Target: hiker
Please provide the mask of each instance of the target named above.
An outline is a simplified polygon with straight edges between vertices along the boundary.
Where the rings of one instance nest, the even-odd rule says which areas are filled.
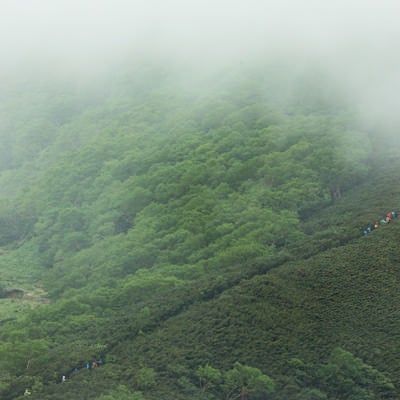
[[[97,361],[93,361],[92,366],[94,367],[92,368],[97,368],[98,366],[98,362]]]
[[[369,224],[368,226],[370,230],[370,232],[374,230],[375,229],[374,224]]]
[[[66,379],[65,375],[63,375],[61,381],[63,384],[66,380]]]
[[[398,211],[393,211],[389,212],[380,220],[376,220],[373,224],[369,224],[362,232],[364,236],[368,235],[371,232],[376,229],[381,225],[385,224],[389,224],[392,220],[393,219],[400,215],[400,210]]]
[[[26,387],[24,394],[24,396],[28,396],[31,395],[31,391],[29,391]]]
[[[86,364],[86,369],[90,369],[90,365],[88,361]]]

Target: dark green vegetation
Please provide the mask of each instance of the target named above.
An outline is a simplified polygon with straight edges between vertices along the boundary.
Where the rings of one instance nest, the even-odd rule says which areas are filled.
[[[358,127],[354,113],[332,92],[301,80],[290,91],[282,92],[275,71],[245,72],[223,79],[208,90],[179,85],[173,75],[146,66],[97,89],[32,83],[19,90],[5,86],[0,110],[1,130],[0,264],[3,296],[0,332],[0,397],[5,400],[23,398],[25,388],[32,390],[31,399],[96,399],[101,400],[164,399],[394,399],[400,397],[399,331],[400,273],[398,241],[400,218],[362,238],[361,228],[399,206],[400,188],[394,149],[381,153],[371,134]],[[103,362],[97,369],[83,367],[97,358]],[[13,299],[6,294],[25,292]]]

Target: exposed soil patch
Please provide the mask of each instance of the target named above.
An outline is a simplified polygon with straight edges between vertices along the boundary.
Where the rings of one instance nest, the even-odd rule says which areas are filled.
[[[28,304],[35,305],[48,304],[49,300],[46,293],[43,289],[39,287],[35,287],[32,291],[28,290],[25,290],[17,288],[4,288],[0,289],[0,299],[7,299],[20,300],[25,303],[30,303]]]
[[[25,291],[21,289],[14,288],[12,289],[4,289],[0,290],[0,298],[6,299],[4,298],[11,299],[21,299],[24,297]]]
[[[36,305],[44,304],[48,304],[49,302],[49,298],[48,300],[47,294],[44,290],[38,287],[33,291],[25,291],[24,293],[23,300],[32,304],[38,304]]]

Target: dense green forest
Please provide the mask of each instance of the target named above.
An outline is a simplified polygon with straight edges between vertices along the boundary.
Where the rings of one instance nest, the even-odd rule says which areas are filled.
[[[355,108],[323,74],[307,73],[288,76],[288,71],[273,65],[255,69],[240,66],[233,71],[192,81],[176,71],[144,63],[128,71],[120,69],[113,79],[86,84],[38,79],[3,83],[0,105],[0,398],[7,400],[29,397],[42,400],[269,399],[280,400],[395,399],[400,397],[400,366],[396,352],[400,344],[399,295],[399,219],[363,237],[365,226],[399,207],[400,190],[396,147],[389,133],[366,128]]]

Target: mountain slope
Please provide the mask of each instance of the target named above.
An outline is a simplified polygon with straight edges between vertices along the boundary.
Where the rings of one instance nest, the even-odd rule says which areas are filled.
[[[174,378],[174,367],[181,371],[187,370],[188,377],[194,380],[193,374],[189,372],[195,362],[199,365],[209,364],[227,370],[236,361],[256,366],[277,380],[285,391],[283,372],[292,358],[298,358],[309,364],[325,363],[335,347],[340,346],[387,375],[398,387],[399,381],[398,355],[393,351],[398,345],[399,322],[397,317],[399,296],[399,257],[396,237],[399,232],[398,220],[385,232],[377,232],[372,236],[338,249],[328,251],[307,261],[290,264],[244,282],[209,302],[195,306],[179,316],[170,320],[155,333],[139,337],[128,347],[122,342],[119,351],[125,350],[126,357],[135,365],[145,363],[157,369],[162,365],[169,373],[169,382]],[[278,392],[276,398],[285,398],[284,394]],[[169,357],[173,354],[173,362]]]
[[[382,227],[367,237],[360,237],[345,245],[326,251],[307,259],[286,263],[266,273],[258,274],[216,294],[212,298],[185,305],[177,313],[161,320],[142,322],[143,330],[138,329],[137,320],[133,322],[129,315],[130,309],[136,309],[133,305],[121,305],[113,323],[124,328],[114,332],[115,337],[111,340],[112,327],[97,327],[104,331],[98,334],[102,341],[108,336],[108,360],[104,367],[92,372],[89,383],[104,391],[117,380],[133,386],[141,368],[148,368],[157,372],[157,385],[148,387],[145,391],[146,398],[196,398],[202,395],[197,385],[196,369],[207,364],[221,371],[228,371],[236,361],[258,368],[275,380],[275,399],[294,398],[300,394],[318,390],[330,399],[339,395],[334,392],[336,386],[342,387],[339,398],[355,398],[358,390],[372,398],[396,398],[400,376],[397,353],[393,350],[399,346],[398,298],[399,294],[399,258],[397,240],[400,228],[400,220],[396,219],[390,225]],[[49,383],[50,398],[72,398],[90,378],[82,371],[70,377],[69,387]],[[357,192],[344,199],[343,206],[359,198]],[[222,389],[218,387],[208,393],[209,398],[223,394]],[[145,320],[153,312],[152,305],[148,303],[150,309],[141,315]],[[340,379],[351,379],[344,387]],[[350,371],[345,370],[346,362],[351,362]],[[345,376],[341,378],[338,370],[339,366]],[[84,338],[74,341],[73,348]],[[60,371],[66,372],[60,362]],[[124,326],[119,319],[125,320]]]
[[[4,184],[0,206],[0,243],[5,250],[0,268],[12,270],[18,279],[5,285],[5,290],[45,288],[50,304],[21,311],[19,302],[2,317],[0,354],[2,399],[19,398],[26,387],[32,388],[32,399],[113,398],[222,398],[241,370],[257,376],[259,396],[268,394],[274,398],[311,398],[352,398],[356,395],[387,399],[397,394],[398,375],[394,356],[386,365],[383,359],[397,344],[379,329],[392,333],[398,329],[388,300],[395,299],[396,233],[400,219],[364,238],[360,234],[368,223],[396,208],[399,195],[395,160],[371,153],[373,138],[357,126],[354,115],[318,97],[318,90],[310,88],[309,104],[290,98],[277,104],[263,90],[270,77],[214,84],[214,92],[187,90],[149,71],[124,87],[120,82],[75,108],[55,128],[51,142],[42,142],[37,153],[24,162],[22,146],[16,145],[11,150],[20,163],[5,163],[1,179]],[[336,394],[338,374],[331,373],[345,362],[355,371],[346,393]],[[216,382],[197,383],[208,363]],[[101,359],[101,367],[86,369],[86,363]],[[306,376],[301,383],[295,376],[301,369]],[[42,109],[53,106],[43,101]],[[59,384],[63,374],[68,382]],[[374,347],[374,356],[365,354]]]
[[[308,385],[323,389],[332,396],[332,388],[323,385],[316,369],[328,363],[329,357],[336,347],[340,346],[360,358],[367,364],[382,372],[398,387],[399,383],[399,369],[397,353],[392,349],[397,348],[399,325],[397,318],[399,289],[399,257],[397,241],[400,220],[395,219],[393,223],[347,244],[302,261],[291,262],[241,283],[221,293],[211,300],[191,306],[177,316],[169,319],[150,332],[139,335],[133,340],[123,341],[115,348],[133,365],[148,365],[167,374],[164,385],[169,388],[155,394],[169,399],[167,392],[173,391],[175,397],[181,389],[176,381],[183,376],[195,385],[194,367],[208,364],[226,371],[237,361],[255,366],[276,379],[279,389],[274,398],[288,398],[287,386],[291,376],[285,376],[284,371],[294,373],[289,367],[292,359],[300,359],[314,371],[308,382],[298,383],[297,394]],[[350,223],[355,219],[345,217],[339,212],[357,201],[361,192],[366,193],[372,182],[377,188],[383,177],[379,173],[376,178],[354,191],[339,204],[325,210],[324,215],[336,218],[337,224]],[[396,397],[396,391],[375,388],[371,398]],[[369,211],[369,202],[362,202],[358,210],[364,217]],[[387,197],[377,190],[374,194],[384,202]],[[392,193],[387,185],[388,200],[397,190],[395,185]],[[342,393],[342,398],[353,398],[354,393]],[[375,208],[375,217],[380,216],[380,207]]]

